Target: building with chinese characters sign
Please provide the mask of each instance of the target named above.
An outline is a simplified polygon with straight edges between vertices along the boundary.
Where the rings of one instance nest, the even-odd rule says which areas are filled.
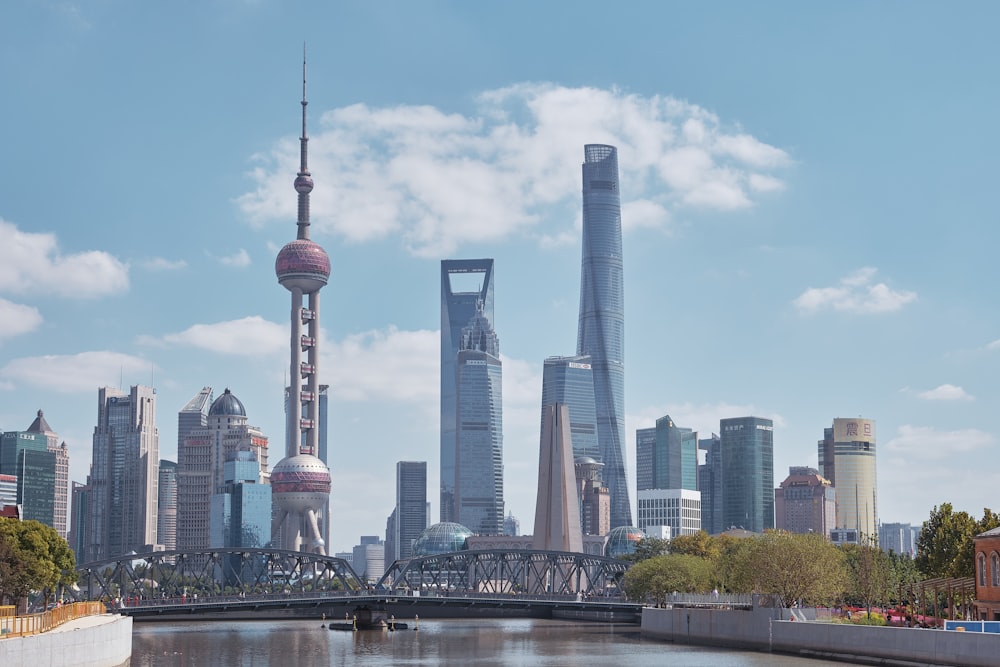
[[[876,435],[875,420],[859,418],[835,418],[832,427],[824,429],[824,438],[818,442],[819,473],[830,481],[836,490],[837,509],[836,514],[837,529],[856,529],[860,539],[876,539],[878,534],[878,513],[876,463]]]

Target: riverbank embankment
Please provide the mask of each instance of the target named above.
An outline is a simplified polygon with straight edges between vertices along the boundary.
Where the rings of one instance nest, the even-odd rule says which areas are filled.
[[[757,608],[750,610],[730,610],[675,607],[666,609],[648,608],[643,610],[641,628],[642,636],[680,643],[751,649],[864,664],[910,667],[918,665],[941,665],[979,667],[994,667],[1000,652],[1000,634],[960,632],[931,629],[867,626],[804,620],[791,620],[790,609]]]
[[[129,664],[132,651],[132,618],[123,616],[107,614],[82,617],[40,634],[0,639],[0,665],[27,665],[33,667],[121,667]]]

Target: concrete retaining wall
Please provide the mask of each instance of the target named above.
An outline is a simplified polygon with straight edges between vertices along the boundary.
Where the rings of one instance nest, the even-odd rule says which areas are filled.
[[[654,638],[685,643],[767,650],[809,657],[866,661],[887,665],[960,665],[974,667],[996,666],[1000,653],[1000,635],[925,629],[867,626],[834,623],[781,620],[781,615],[788,616],[788,610],[772,609],[756,609],[752,611],[674,608],[670,609],[643,609],[642,634]]]
[[[0,639],[0,665],[27,665],[33,667],[118,667],[129,664],[132,648],[132,618],[114,615],[102,615],[82,618],[65,624],[57,629],[38,635]]]

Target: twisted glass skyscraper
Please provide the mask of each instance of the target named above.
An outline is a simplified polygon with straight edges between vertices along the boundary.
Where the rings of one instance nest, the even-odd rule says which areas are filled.
[[[632,525],[631,506],[627,488],[625,464],[624,385],[624,308],[622,244],[617,149],[609,145],[591,144],[585,146],[585,161],[583,165],[583,225],[581,287],[577,354],[591,356],[599,446],[604,469],[604,480],[611,494],[611,528]]]

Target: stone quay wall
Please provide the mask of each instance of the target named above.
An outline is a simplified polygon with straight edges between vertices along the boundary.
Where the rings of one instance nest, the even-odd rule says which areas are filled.
[[[884,665],[957,665],[973,667],[996,666],[1000,652],[1000,635],[988,633],[962,632],[928,629],[868,626],[791,619],[790,610],[784,609],[725,610],[676,607],[664,609],[647,608],[643,610],[641,628],[642,636],[681,643],[752,649],[777,652],[805,657],[820,658]]]
[[[132,650],[132,617],[108,615],[89,616],[65,623],[57,628],[37,635],[0,639],[0,665],[24,665],[34,667],[121,667],[129,664]]]

